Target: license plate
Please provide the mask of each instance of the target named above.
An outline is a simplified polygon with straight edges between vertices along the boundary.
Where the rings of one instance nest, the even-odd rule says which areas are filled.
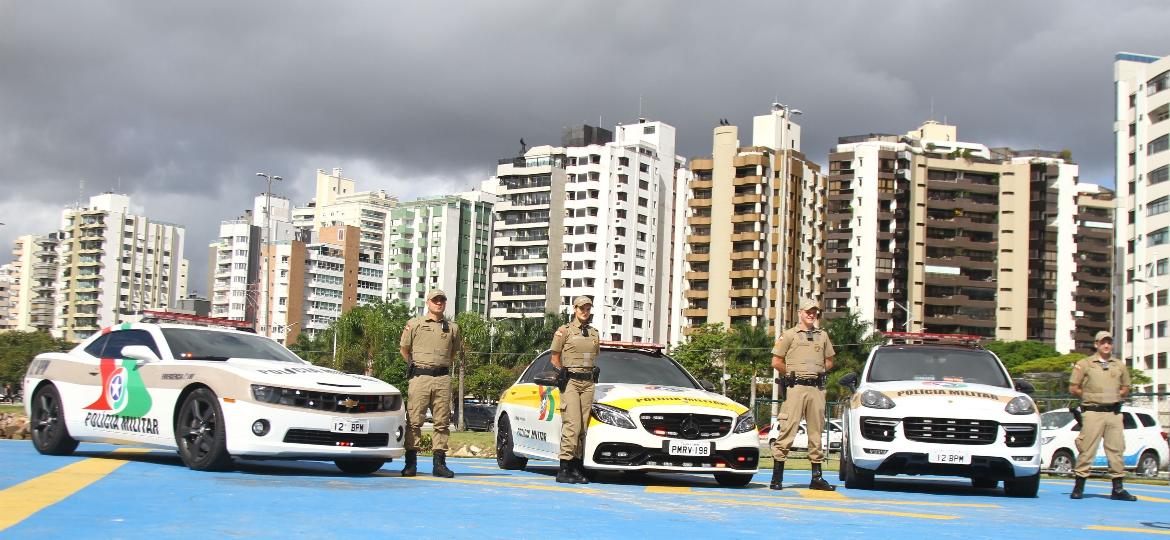
[[[963,452],[947,451],[933,451],[929,453],[929,463],[967,465],[971,464],[971,455]]]
[[[711,443],[703,442],[669,441],[667,450],[669,455],[697,457],[707,457],[711,455]]]
[[[369,434],[369,419],[364,419],[333,418],[331,431],[335,433],[358,434]]]

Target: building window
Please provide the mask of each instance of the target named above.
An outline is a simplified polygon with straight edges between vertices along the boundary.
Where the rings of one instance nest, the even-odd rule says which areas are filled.
[[[648,199],[643,197],[639,197],[638,200],[638,205],[642,207],[647,207],[648,205]]]
[[[637,284],[637,282],[634,286],[634,292],[640,294],[640,293],[644,293],[644,285],[642,284]]]
[[[1164,227],[1147,235],[1148,246],[1154,246],[1166,244],[1170,239],[1170,228]]]
[[[649,165],[645,163],[640,163],[639,166],[639,171],[643,173],[648,173],[649,171]]]
[[[1149,142],[1147,146],[1147,155],[1153,155],[1170,149],[1170,135],[1164,135]]]
[[[1149,185],[1159,184],[1168,180],[1170,180],[1170,166],[1165,165],[1149,172],[1147,176],[1147,181]]]
[[[642,214],[639,214],[637,218],[637,222],[640,224],[647,224],[648,220],[647,216]]]
[[[1158,276],[1165,275],[1170,272],[1170,259],[1164,258],[1157,261],[1156,266],[1156,273]]]
[[[1147,216],[1152,216],[1164,213],[1170,210],[1170,197],[1164,196],[1154,200],[1147,205]]]

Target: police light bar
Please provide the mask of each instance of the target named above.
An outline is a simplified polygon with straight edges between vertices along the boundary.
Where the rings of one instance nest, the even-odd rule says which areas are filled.
[[[658,343],[642,342],[607,341],[600,341],[600,346],[605,346],[619,348],[646,349],[651,349],[660,350],[666,348],[665,344]]]
[[[887,338],[891,344],[904,343],[902,344],[921,343],[952,343],[973,346],[977,345],[981,340],[985,339],[983,336],[962,334],[920,333],[906,332],[882,332],[883,337]]]
[[[185,324],[212,326],[217,326],[251,330],[254,327],[252,323],[245,321],[238,321],[221,318],[196,316],[188,314],[164,311],[150,310],[142,310],[143,322],[147,322],[147,318],[154,322],[167,322]]]

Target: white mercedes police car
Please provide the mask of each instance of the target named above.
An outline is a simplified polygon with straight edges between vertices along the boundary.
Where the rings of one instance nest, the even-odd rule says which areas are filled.
[[[841,385],[855,391],[843,413],[845,430],[839,476],[848,488],[872,488],[875,475],[936,475],[969,477],[975,487],[991,488],[1003,481],[1006,494],[1033,498],[1038,491],[1040,472],[1039,414],[1030,396],[1033,387],[1025,381],[1014,381],[996,355],[975,345],[978,337],[929,334],[886,333],[893,342],[873,349],[860,376],[851,373],[841,378]]]
[[[147,312],[144,322],[125,323],[100,331],[66,353],[41,353],[31,362],[23,382],[34,447],[43,454],[69,455],[80,441],[138,445],[177,450],[186,465],[195,470],[221,470],[231,467],[232,458],[332,460],[345,473],[368,474],[378,470],[386,461],[403,455],[405,416],[401,392],[381,380],[311,365],[272,339],[230,327],[244,323],[161,312]]]
[[[759,444],[754,417],[746,407],[712,391],[709,383],[700,383],[673,359],[663,353],[661,345],[603,342],[597,362],[600,372],[585,443],[584,464],[588,472],[611,470],[634,472],[679,472],[712,474],[721,485],[740,486],[748,484],[758,468]],[[562,421],[558,410],[560,391],[548,380],[553,372],[548,350],[537,357],[513,385],[503,392],[496,415],[497,461],[502,469],[522,469],[530,458],[557,461]]]

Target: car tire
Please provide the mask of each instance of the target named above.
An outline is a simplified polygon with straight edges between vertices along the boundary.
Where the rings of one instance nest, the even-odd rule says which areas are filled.
[[[713,474],[719,485],[725,487],[743,487],[749,485],[753,477],[753,474],[745,474],[725,472],[718,472]]]
[[[522,470],[527,464],[528,460],[527,458],[515,455],[514,450],[513,438],[508,417],[506,414],[501,416],[497,427],[496,440],[497,463],[499,468],[505,470]]]
[[[1157,454],[1151,450],[1147,450],[1139,458],[1135,473],[1142,477],[1154,478],[1158,477],[1159,461]]]
[[[998,480],[984,477],[973,477],[971,479],[972,487],[982,489],[987,489],[996,488],[998,485]]]
[[[1035,475],[1004,481],[1004,490],[1006,495],[1014,497],[1029,498],[1035,498],[1038,494],[1040,482],[1040,472]]]
[[[851,458],[851,453],[848,446],[844,445],[845,446],[842,452],[841,471],[841,480],[845,483],[845,487],[851,489],[873,489],[875,480],[875,476],[873,472],[866,469],[859,468],[854,465]]]
[[[175,436],[179,454],[184,464],[193,470],[204,471],[220,471],[229,469],[231,465],[231,457],[226,448],[226,436],[223,413],[215,393],[207,388],[197,388],[186,396],[180,408],[175,425]]]
[[[348,474],[361,475],[368,475],[379,471],[386,462],[386,460],[382,459],[342,458],[334,460],[334,464],[342,471]]]
[[[1075,459],[1071,451],[1064,449],[1060,449],[1053,453],[1050,464],[1050,468],[1054,473],[1067,475],[1072,474],[1075,464]]]
[[[60,395],[54,385],[48,384],[43,386],[34,393],[31,406],[30,431],[32,441],[36,450],[41,454],[62,456],[72,454],[78,445],[78,441],[71,437],[66,427]]]

